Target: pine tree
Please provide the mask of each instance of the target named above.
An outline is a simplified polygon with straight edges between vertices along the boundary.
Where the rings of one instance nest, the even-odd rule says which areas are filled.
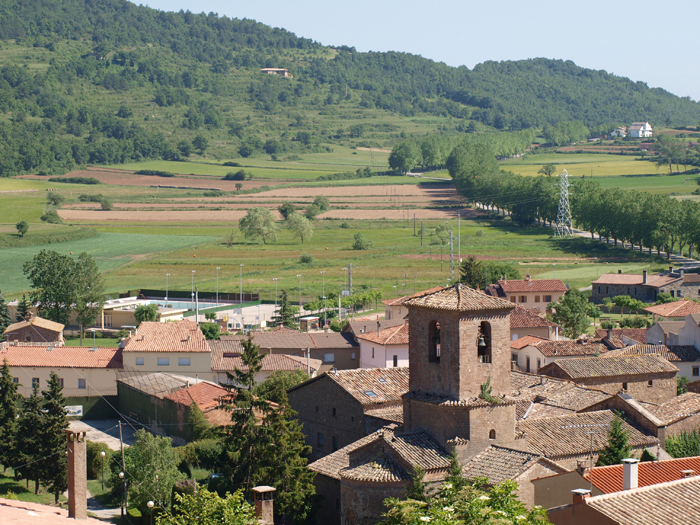
[[[426,471],[418,466],[414,466],[411,472],[411,480],[409,483],[406,493],[406,498],[419,501],[425,501],[426,493],[427,483],[423,481],[425,476]]]
[[[22,299],[18,301],[18,305],[16,311],[15,322],[20,322],[26,320],[27,316],[30,311],[30,304],[26,297],[26,294],[23,294]]]
[[[10,373],[10,368],[5,358],[0,369],[0,442],[2,445],[0,448],[0,461],[5,469],[10,466],[18,464],[15,455],[17,451],[16,443],[17,435],[17,402],[20,396],[17,392],[18,384],[13,382],[13,378]]]
[[[0,292],[0,335],[12,322],[6,302],[4,297]]]
[[[460,282],[472,288],[479,286],[483,289],[487,284],[483,268],[480,262],[473,256],[470,256],[462,262],[460,269]]]
[[[288,301],[288,295],[286,290],[282,290],[280,298],[280,306],[277,315],[272,318],[274,322],[290,328],[296,328],[295,315],[298,311],[298,308],[290,305]]]
[[[205,438],[211,429],[211,425],[207,420],[203,412],[198,406],[196,402],[193,402],[190,407],[188,418],[188,426],[190,427],[191,437],[192,441],[197,441]]]
[[[453,449],[450,455],[450,465],[448,469],[448,474],[445,480],[446,483],[451,483],[455,490],[460,490],[467,485],[467,480],[463,477],[462,472],[462,466],[460,465],[456,450]]]
[[[42,425],[39,432],[43,455],[48,456],[55,454],[50,461],[42,462],[41,477],[44,485],[54,494],[56,503],[58,503],[59,495],[67,489],[67,461],[65,453],[66,447],[66,435],[64,431],[70,425],[65,410],[66,400],[62,393],[63,388],[57,374],[52,371],[48,383],[48,390],[42,391],[42,395],[44,399],[42,418]]]
[[[631,448],[629,444],[629,435],[622,425],[622,419],[617,412],[611,424],[608,436],[608,443],[604,449],[600,452],[597,465],[602,466],[622,463],[622,459],[630,458]]]
[[[35,493],[38,493],[43,454],[42,446],[39,431],[42,427],[43,423],[42,401],[40,395],[38,382],[33,382],[31,396],[27,399],[21,412],[17,427],[17,449],[16,460],[19,468],[15,471],[15,476],[25,479],[35,481]]]

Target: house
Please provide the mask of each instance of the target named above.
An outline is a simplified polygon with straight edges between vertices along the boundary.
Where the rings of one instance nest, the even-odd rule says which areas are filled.
[[[63,344],[63,335],[64,325],[37,316],[31,311],[27,313],[25,320],[11,324],[4,330],[3,334],[7,341],[47,343]]]
[[[536,336],[543,339],[559,339],[559,335],[561,328],[559,325],[543,317],[538,310],[528,309],[517,305],[510,315],[511,340],[514,341],[527,335]]]
[[[660,344],[656,345],[650,344],[637,344],[608,352],[608,356],[656,355],[670,362],[678,368],[678,376],[700,379],[700,353],[694,346],[688,345],[673,345],[669,346]]]
[[[611,349],[619,348],[623,348],[627,346],[646,343],[647,329],[645,328],[620,328],[614,329],[595,329],[595,337],[598,338]]]
[[[688,314],[685,318],[681,326],[673,325],[664,338],[666,345],[691,345],[697,348],[700,347],[700,314]],[[665,322],[667,327],[669,322]]]
[[[623,127],[619,127],[609,133],[608,137],[612,139],[615,138],[623,138],[627,136],[627,129],[624,125]]]
[[[309,459],[314,460],[340,449],[388,424],[401,422],[403,416],[401,396],[408,390],[408,368],[370,368],[351,370],[336,370],[331,373],[322,374],[288,390],[290,406],[298,413],[297,419],[302,424],[307,443],[312,449]]]
[[[185,376],[216,381],[216,374],[212,371],[211,350],[204,336],[197,323],[187,320],[167,323],[153,322],[142,322],[132,336],[122,341],[124,369],[132,373],[142,373],[167,372]]]
[[[511,342],[511,360],[518,370],[529,373],[540,373],[541,368],[557,360],[570,359],[584,357],[591,357],[605,354],[609,348],[601,339],[589,339],[584,337],[576,340],[547,340],[537,337],[532,336],[520,339]]]
[[[161,301],[150,300],[143,297],[133,296],[114,299],[106,301],[100,314],[97,318],[94,326],[103,329],[107,328],[118,329],[125,327],[132,327],[138,325],[135,315],[136,308],[140,306],[147,306],[153,304],[157,305],[157,314],[156,321],[161,323],[182,320],[190,308],[184,307],[183,309],[182,304],[186,304],[190,301],[183,301],[179,303],[165,303]]]
[[[435,292],[445,288],[442,286],[437,286],[432,288],[415,293],[410,295],[406,295],[398,298],[383,300],[382,302],[385,306],[385,319],[388,320],[403,319],[408,313],[407,307],[403,306],[403,302],[408,299]]]
[[[655,302],[659,293],[666,293],[675,298],[700,298],[700,274],[689,274],[682,270],[674,271],[673,267],[669,267],[668,271],[653,275],[648,275],[646,270],[641,274],[624,274],[619,269],[617,274],[607,273],[602,275],[596,280],[592,282],[592,301],[597,304],[602,303],[604,298],[612,298],[619,295],[627,295],[634,299],[649,302]]]
[[[654,305],[643,309],[643,311],[653,314],[653,320],[657,321],[660,317],[666,320],[684,320],[687,315],[694,314],[700,314],[700,303],[693,300],[680,300],[658,305]]]
[[[572,380],[582,385],[593,386],[611,394],[616,394],[621,391],[628,393],[636,400],[657,404],[661,404],[676,396],[676,376],[678,368],[658,355],[639,355],[607,357],[593,357],[556,360],[542,367],[538,372],[542,375]]]
[[[243,350],[240,340],[212,340],[208,342],[211,349],[212,369],[216,377],[216,382],[220,384],[229,383],[228,374],[233,374],[234,370],[247,371],[247,367],[241,357]],[[316,376],[322,364],[322,360],[283,354],[277,354],[265,353],[262,358],[262,368],[256,375],[255,380],[259,383],[265,381],[274,371],[290,371],[300,370],[312,377]]]
[[[565,284],[559,279],[532,279],[529,274],[525,279],[516,280],[500,279],[497,284],[489,285],[485,290],[485,294],[508,300],[512,303],[531,309],[537,309],[542,314],[547,313],[549,304],[560,300],[561,298],[568,290]]]
[[[631,138],[647,138],[653,136],[653,130],[648,122],[633,122],[629,129],[629,133]]]
[[[654,325],[647,329],[646,342],[649,344],[671,344],[671,341],[678,341],[678,331],[685,326],[685,321],[657,321]]]
[[[0,498],[0,522],[4,525],[23,525],[27,524],[38,525],[74,525],[76,521],[75,517],[69,515],[69,509],[63,508],[52,505],[46,505],[13,499]],[[86,525],[104,525],[104,521],[99,519],[89,518],[81,519],[79,523]]]
[[[377,331],[372,331],[356,336],[360,346],[360,368],[369,368],[408,367],[408,346],[409,328],[407,323],[401,325]]]
[[[673,481],[607,494],[591,496],[588,488],[573,491],[572,504],[550,510],[548,518],[553,525],[586,525],[594,523],[604,525],[630,525],[687,524],[700,522],[700,478],[695,476]]]
[[[267,74],[272,75],[277,75],[285,77],[292,77],[292,76],[286,68],[261,68],[260,71]]]

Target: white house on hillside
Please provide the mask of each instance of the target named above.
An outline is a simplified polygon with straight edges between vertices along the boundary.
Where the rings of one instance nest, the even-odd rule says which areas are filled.
[[[625,127],[618,127],[609,134],[609,138],[614,138],[618,137],[623,138],[627,136],[627,128]]]
[[[630,127],[630,137],[635,138],[647,138],[652,136],[653,132],[652,128],[648,122],[634,122]]]

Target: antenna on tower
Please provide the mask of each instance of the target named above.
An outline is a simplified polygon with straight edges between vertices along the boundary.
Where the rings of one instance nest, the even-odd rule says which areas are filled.
[[[450,263],[449,267],[450,277],[450,282],[454,284],[454,275],[455,271],[454,262],[453,237],[453,230],[449,230],[450,236]]]
[[[560,175],[560,197],[556,228],[555,236],[562,237],[573,235],[572,220],[569,199],[569,189],[568,172],[564,168]]]

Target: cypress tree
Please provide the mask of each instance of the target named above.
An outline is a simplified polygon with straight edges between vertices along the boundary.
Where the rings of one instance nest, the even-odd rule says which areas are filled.
[[[622,426],[622,419],[618,413],[616,413],[611,425],[608,435],[608,443],[604,449],[600,452],[597,465],[601,466],[617,464],[621,463],[623,459],[630,457],[631,449],[628,432]]]
[[[17,425],[17,451],[16,458],[18,470],[15,472],[15,476],[35,482],[35,493],[38,493],[42,462],[40,458],[44,456],[39,432],[42,428],[43,422],[42,402],[40,395],[38,382],[33,382],[31,396],[26,400]]]
[[[298,308],[290,305],[288,299],[288,295],[286,290],[282,290],[280,297],[280,304],[278,312],[276,316],[274,316],[272,320],[276,323],[291,328],[296,328],[295,315],[297,312]]]
[[[0,335],[12,322],[6,302],[4,297],[0,292]]]
[[[448,474],[445,480],[446,483],[451,483],[455,490],[459,491],[467,485],[467,481],[462,474],[462,466],[460,465],[456,450],[453,449],[450,455],[450,465],[448,470]]]
[[[5,358],[0,369],[0,442],[2,445],[0,448],[0,461],[5,469],[14,464],[20,464],[16,461],[17,417],[18,412],[17,405],[17,401],[20,397],[17,391],[19,385],[13,382],[13,378],[10,373],[10,368]]]
[[[22,299],[18,301],[18,305],[16,311],[15,322],[20,322],[26,320],[27,315],[30,311],[30,304],[26,297],[26,294],[23,294]]]
[[[190,428],[191,438],[194,442],[206,438],[211,428],[211,424],[207,420],[203,412],[198,406],[196,402],[193,402],[190,407],[188,417],[188,425]]]
[[[44,484],[54,494],[56,503],[58,503],[59,495],[67,489],[67,459],[65,454],[66,446],[66,435],[64,431],[70,425],[65,410],[66,400],[62,393],[63,388],[56,373],[52,371],[48,383],[48,390],[42,391],[42,395],[44,399],[40,437],[43,455],[48,456],[54,454],[49,461],[42,462],[41,477]]]

